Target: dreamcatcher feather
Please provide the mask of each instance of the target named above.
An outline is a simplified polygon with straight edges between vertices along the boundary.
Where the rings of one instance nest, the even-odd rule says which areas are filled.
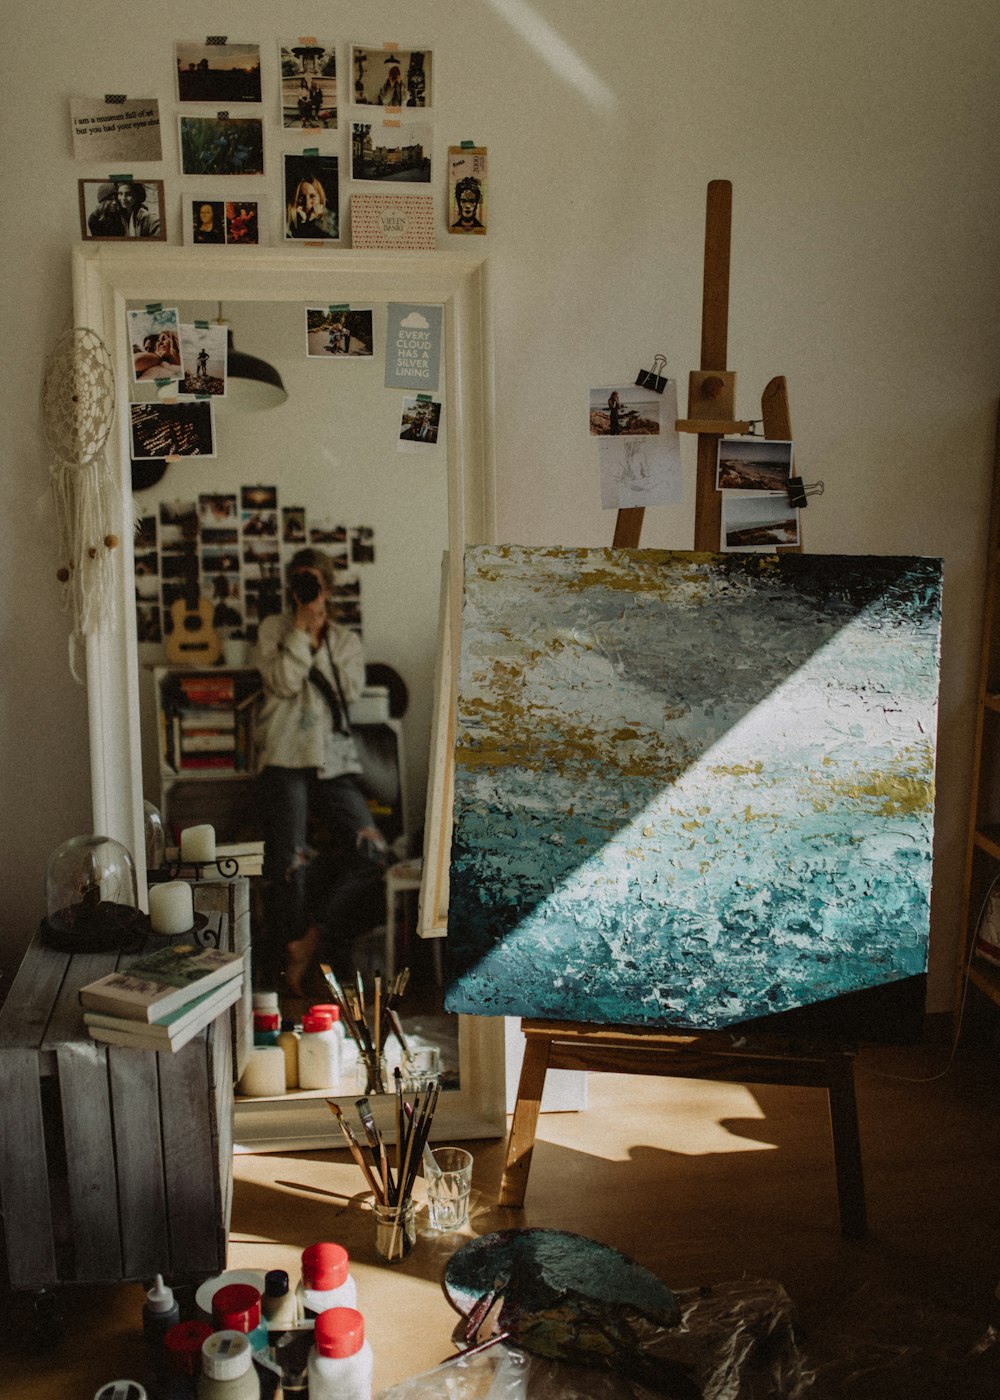
[[[104,451],[115,415],[115,381],[110,353],[100,338],[88,328],[72,328],[60,336],[47,361],[42,390],[42,408],[45,436],[54,459],[50,468],[50,486],[58,532],[58,577],[62,586],[64,608],[73,614],[73,630],[70,641],[70,668],[77,681],[74,642],[95,632],[113,614],[112,552],[119,542],[114,530],[117,488]]]

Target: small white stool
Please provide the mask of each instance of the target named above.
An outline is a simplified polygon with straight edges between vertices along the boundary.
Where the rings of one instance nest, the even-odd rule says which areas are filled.
[[[394,976],[396,957],[396,920],[397,898],[401,894],[419,890],[422,878],[422,860],[418,858],[398,862],[387,869],[384,875],[386,903],[385,938],[385,976],[390,977]],[[435,948],[435,968],[439,984],[441,979],[440,964],[440,951]]]

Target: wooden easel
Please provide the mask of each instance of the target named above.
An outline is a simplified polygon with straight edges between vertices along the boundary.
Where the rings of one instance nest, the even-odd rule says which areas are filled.
[[[656,1028],[608,1026],[526,1019],[520,1023],[526,1043],[499,1197],[501,1206],[520,1207],[524,1200],[545,1080],[548,1068],[699,1078],[738,1083],[763,1083],[824,1088],[828,1096],[841,1229],[843,1236],[858,1239],[866,1234],[866,1210],[854,1078],[853,1049],[809,1044],[767,1035],[737,1036],[722,1032],[674,1033]],[[698,433],[694,549],[716,551],[720,544],[721,498],[715,484],[718,437],[749,432],[750,423],[734,419],[735,375],[726,370],[732,187],[728,181],[711,181],[707,196],[701,365],[689,378],[689,418],[677,421],[678,430]],[[770,380],[762,395],[762,419],[765,438],[792,440],[785,378]],[[613,543],[615,547],[638,548],[644,508],[619,509]]]

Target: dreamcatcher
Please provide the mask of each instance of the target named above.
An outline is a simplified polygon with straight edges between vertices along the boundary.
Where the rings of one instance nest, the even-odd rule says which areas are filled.
[[[64,608],[73,614],[73,630],[70,641],[70,668],[77,681],[74,642],[93,633],[112,612],[112,551],[120,541],[114,532],[116,485],[104,451],[113,424],[115,409],[115,382],[111,356],[101,339],[90,329],[72,328],[61,335],[48,358],[42,387],[42,411],[45,436],[54,459],[50,469],[50,484],[58,531],[58,578],[62,586]]]

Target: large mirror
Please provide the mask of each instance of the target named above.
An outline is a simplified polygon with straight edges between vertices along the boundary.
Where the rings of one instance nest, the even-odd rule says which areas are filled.
[[[167,518],[212,493],[240,498],[243,488],[275,488],[279,522],[285,507],[304,509],[307,530],[361,529],[373,550],[352,559],[350,537],[344,593],[347,613],[358,589],[366,660],[403,680],[405,712],[391,719],[400,752],[399,849],[407,854],[429,853],[430,888],[421,897],[420,933],[442,935],[441,855],[447,848],[448,755],[439,741],[447,726],[448,668],[443,666],[459,611],[461,555],[466,542],[492,539],[491,378],[486,271],[482,259],[462,254],[381,254],[356,251],[173,249],[103,247],[78,249],[74,259],[75,322],[98,331],[113,355],[119,394],[115,471],[121,487],[121,537],[129,541],[132,516]],[[118,551],[116,623],[89,643],[88,659],[95,828],[126,843],[141,864],[143,798],[176,806],[175,821],[213,820],[224,836],[237,833],[226,825],[248,806],[229,788],[199,788],[164,776],[159,758],[158,698],[166,664],[165,639],[145,631],[141,605],[149,564],[141,546]],[[288,398],[276,408],[247,413],[234,393],[215,405],[216,457],[181,457],[162,473],[132,474],[129,399],[154,399],[156,385],[134,384],[127,312],[154,304],[177,306],[185,323],[224,318],[240,353],[260,356],[280,372]],[[442,306],[440,389],[444,421],[435,451],[400,451],[401,412],[408,391],[385,389],[385,333],[390,303]],[[457,1017],[458,1086],[443,1094],[437,1124],[452,1137],[503,1133],[502,1024],[486,1017]],[[333,1124],[322,1097],[238,1101],[235,1140],[245,1147],[327,1145]],[[372,308],[374,356],[307,355],[306,306]],[[241,578],[244,621],[253,632],[253,562],[248,555]],[[380,720],[378,687],[362,719]],[[436,966],[427,944],[419,948],[424,966]],[[369,942],[357,956],[379,958]]]

